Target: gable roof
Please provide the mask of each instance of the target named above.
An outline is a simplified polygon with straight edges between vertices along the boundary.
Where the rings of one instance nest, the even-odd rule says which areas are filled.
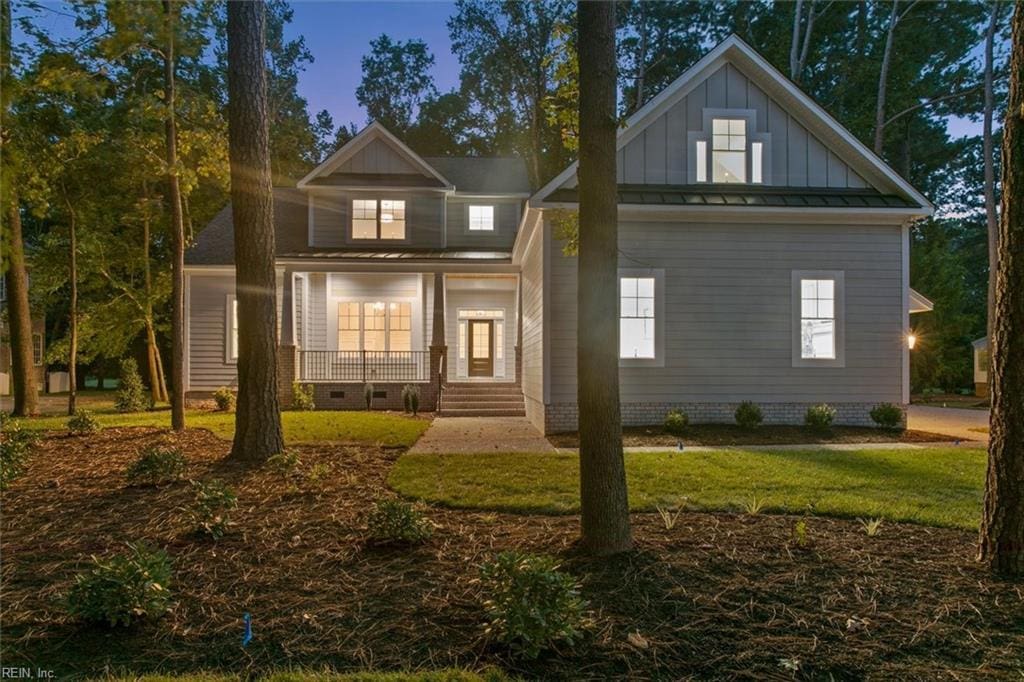
[[[810,97],[782,74],[747,43],[733,34],[714,48],[662,91],[629,117],[618,133],[616,149],[621,149],[660,116],[723,65],[729,63],[754,80],[787,111],[800,117],[810,130],[854,167],[859,174],[882,193],[902,195],[919,207],[921,215],[930,215],[934,210],[932,204],[917,190]],[[579,164],[575,162],[534,194],[530,201],[533,206],[541,205],[557,190],[573,179]]]
[[[366,127],[298,182],[297,187],[301,189],[313,185],[318,178],[325,178],[374,141],[379,139],[415,168],[420,169],[424,175],[434,179],[439,186],[449,190],[454,189],[452,183],[382,125],[375,121]]]
[[[423,157],[425,161],[435,168],[453,183],[458,193],[513,195],[529,196],[531,189],[525,162],[519,157]]]

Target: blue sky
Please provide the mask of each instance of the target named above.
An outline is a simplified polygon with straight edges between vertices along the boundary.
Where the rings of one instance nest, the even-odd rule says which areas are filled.
[[[293,3],[294,20],[286,30],[290,38],[302,34],[315,60],[299,77],[299,92],[307,99],[311,113],[326,109],[332,116],[336,125],[356,123],[359,128],[366,122],[365,113],[356,101],[355,92],[361,77],[360,58],[369,51],[370,41],[384,32],[396,40],[423,39],[436,58],[433,74],[438,90],[445,91],[458,84],[459,64],[451,49],[446,22],[456,9],[454,3],[429,0],[386,2],[323,0],[301,0]],[[69,35],[74,29],[67,17],[62,15],[59,1],[44,3],[49,10],[40,15],[41,25],[54,35]],[[950,119],[947,125],[951,137],[980,134],[981,124],[963,119]],[[20,38],[16,29],[15,40]]]

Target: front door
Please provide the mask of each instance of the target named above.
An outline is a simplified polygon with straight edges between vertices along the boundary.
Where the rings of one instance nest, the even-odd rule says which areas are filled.
[[[469,377],[478,376],[492,377],[494,373],[493,346],[493,328],[494,324],[492,320],[470,320],[468,324],[469,348],[469,362],[468,373]]]

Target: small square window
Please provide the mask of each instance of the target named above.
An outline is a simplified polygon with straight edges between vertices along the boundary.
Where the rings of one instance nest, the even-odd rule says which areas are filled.
[[[486,205],[469,205],[469,222],[468,229],[471,231],[494,231],[494,206]]]

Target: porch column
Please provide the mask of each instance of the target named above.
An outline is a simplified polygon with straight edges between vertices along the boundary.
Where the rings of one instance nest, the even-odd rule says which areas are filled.
[[[426,408],[437,410],[442,380],[440,374],[443,360],[447,351],[445,340],[445,311],[444,278],[443,273],[434,273],[433,292],[433,312],[432,335],[430,349],[430,379],[423,402]]]

